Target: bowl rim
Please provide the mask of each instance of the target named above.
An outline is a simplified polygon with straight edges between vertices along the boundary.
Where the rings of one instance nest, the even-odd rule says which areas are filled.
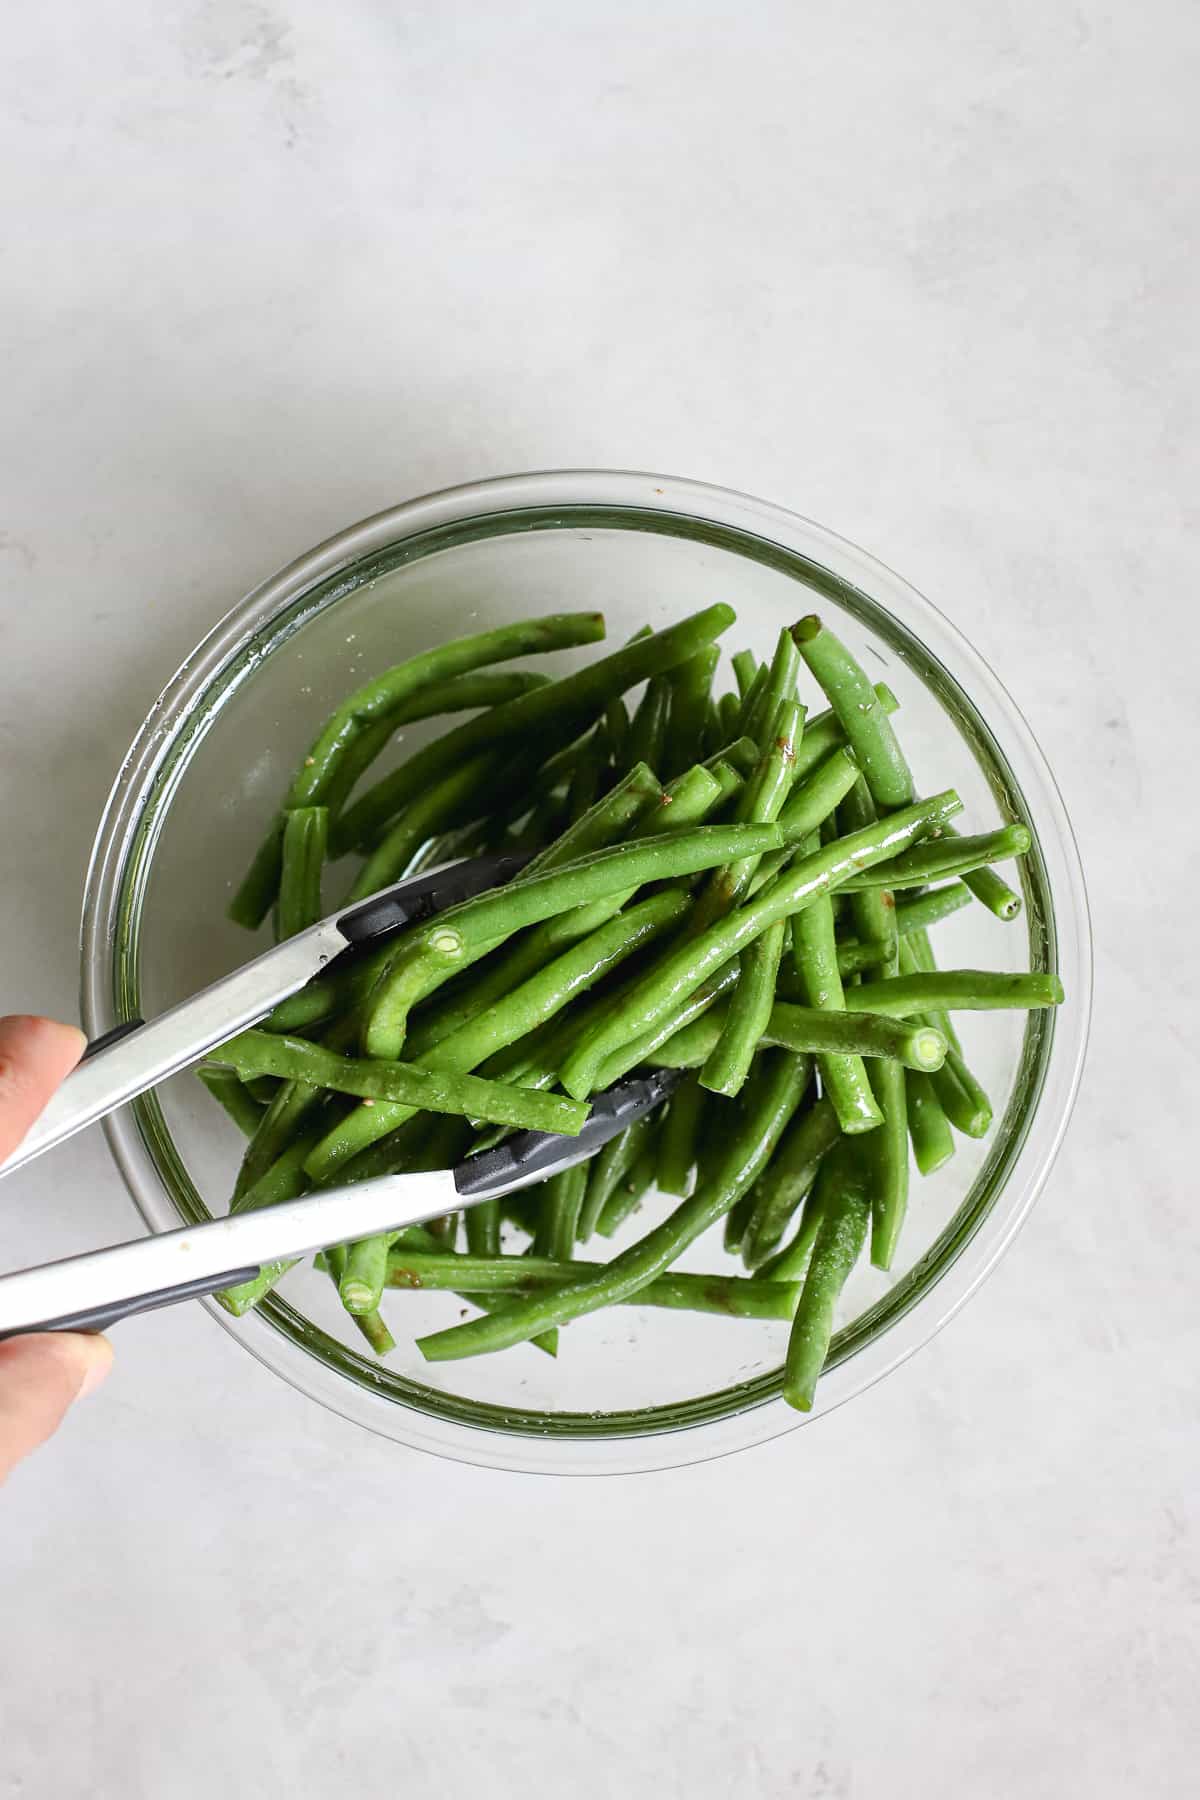
[[[557,1422],[575,1415],[543,1414],[506,1425],[500,1407],[466,1407],[475,1419],[446,1418],[442,1395],[428,1411],[383,1397],[366,1362],[337,1344],[342,1372],[294,1337],[292,1308],[278,1301],[275,1322],[255,1315],[235,1322],[211,1300],[202,1303],[262,1363],[319,1402],[396,1442],[484,1466],[563,1474],[625,1473],[685,1464],[764,1442],[843,1405],[927,1343],[974,1293],[1011,1242],[1043,1187],[1065,1134],[1082,1074],[1091,1008],[1091,932],[1082,866],[1062,796],[1029,726],[1004,685],[957,627],[902,577],[843,537],[783,507],[710,484],[644,472],[564,469],[500,476],[430,493],[387,508],[334,534],[262,582],[223,616],[181,664],[148,714],[118,772],[97,832],[86,881],[81,932],[81,1004],[85,1028],[92,1037],[136,1011],[128,974],[137,964],[137,921],[123,911],[123,897],[149,873],[158,826],[149,840],[143,827],[152,801],[161,826],[174,788],[208,725],[196,722],[200,698],[218,688],[223,699],[275,645],[361,583],[363,563],[403,548],[427,555],[447,533],[451,542],[539,525],[568,529],[582,512],[592,524],[609,512],[621,527],[703,539],[782,568],[844,603],[897,646],[917,644],[950,684],[948,690],[973,720],[1035,825],[1045,909],[1047,965],[1067,972],[1070,1007],[1031,1018],[1025,1043],[1038,1039],[1039,1070],[998,1186],[960,1241],[940,1250],[937,1277],[918,1283],[918,1273],[952,1232],[996,1161],[994,1149],[954,1220],[889,1294],[839,1334],[812,1414],[799,1415],[754,1383],[723,1391],[726,1403],[717,1416],[696,1416],[685,1407],[655,1408],[618,1433],[585,1420],[579,1435],[558,1436]],[[152,1100],[107,1119],[105,1134],[135,1205],[151,1230],[164,1229],[184,1216],[153,1151],[158,1103]],[[908,1282],[922,1289],[884,1330],[861,1329]],[[990,717],[985,721],[972,697],[983,692]],[[173,752],[188,721],[187,755]],[[999,715],[1005,734],[1002,748],[990,721]],[[266,652],[252,652],[272,632]]]

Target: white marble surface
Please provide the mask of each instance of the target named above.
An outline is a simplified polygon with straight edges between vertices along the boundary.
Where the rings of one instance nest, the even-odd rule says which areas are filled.
[[[558,3],[108,0],[12,12],[0,75],[5,234],[0,652],[2,1006],[73,1013],[77,898],[94,823],[119,756],[164,678],[219,612],[262,575],[341,524],[414,491],[503,469],[574,464],[662,467],[788,502],[874,549],[954,615],[1020,698],[1062,781],[1090,876],[1100,962],[1093,1053],[1078,1117],[1047,1194],[1004,1266],[958,1321],[896,1376],[814,1429],[723,1465],[615,1483],[539,1482],[438,1463],[370,1439],[281,1387],[196,1310],[125,1328],[116,1376],[0,1501],[0,1793],[8,1800],[199,1800],[203,1794],[520,1795],[554,1782],[573,1795],[1125,1800],[1194,1793],[1197,1719],[1197,1086],[1195,573],[1198,286],[1194,217],[1200,18],[1188,0],[1112,6],[934,0],[818,8],[784,0]],[[75,1143],[5,1193],[0,1256],[53,1253],[129,1230],[131,1209],[99,1140]]]

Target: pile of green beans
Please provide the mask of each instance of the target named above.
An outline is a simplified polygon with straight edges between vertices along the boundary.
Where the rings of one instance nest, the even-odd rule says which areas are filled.
[[[675,1068],[682,1076],[666,1107],[639,1120],[592,1159],[532,1189],[396,1234],[330,1247],[316,1259],[372,1351],[386,1356],[396,1345],[382,1309],[416,1288],[451,1292],[478,1314],[417,1340],[429,1362],[529,1345],[556,1355],[561,1326],[607,1305],[647,1306],[790,1324],[782,1393],[807,1411],[859,1259],[891,1269],[909,1202],[910,1162],[924,1179],[954,1157],[957,1135],[983,1136],[993,1113],[950,1020],[951,1012],[1053,1006],[1063,998],[1055,976],[937,968],[929,932],[960,908],[977,903],[1002,923],[1019,915],[1022,897],[994,868],[1032,848],[1022,821],[960,835],[955,789],[920,795],[893,724],[899,702],[816,616],[782,631],[767,662],[745,649],[731,657],[733,685],[719,692],[719,640],[735,616],[717,604],[558,677],[495,665],[592,644],[605,633],[597,613],[539,617],[454,641],[386,671],[349,696],[315,736],[230,907],[231,917],[251,929],[270,919],[278,940],[305,929],[339,903],[455,857],[511,850],[534,852],[519,878],[404,931],[350,968],[320,978],[210,1056],[200,1078],[247,1139],[231,1209],[272,1205],[328,1184],[446,1166],[518,1128],[578,1133],[593,1095],[636,1069]],[[408,725],[469,713],[372,781],[371,770]],[[678,1257],[720,1224],[726,1262],[709,1274],[677,1270]],[[276,1266],[219,1298],[237,1316],[256,1306],[286,1271]],[[643,1232],[634,1217],[655,1191],[672,1201]],[[810,718],[799,678],[807,671],[824,703]]]

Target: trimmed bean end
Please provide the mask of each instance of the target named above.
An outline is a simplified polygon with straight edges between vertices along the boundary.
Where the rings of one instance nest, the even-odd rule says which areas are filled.
[[[353,1314],[362,1314],[373,1310],[376,1302],[371,1290],[361,1283],[350,1281],[343,1284],[340,1290],[340,1298],[347,1311]]]

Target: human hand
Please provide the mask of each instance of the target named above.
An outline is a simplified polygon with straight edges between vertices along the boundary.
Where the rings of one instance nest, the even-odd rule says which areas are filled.
[[[52,1332],[14,1338],[0,1344],[0,1484],[18,1461],[44,1442],[57,1429],[70,1405],[100,1384],[112,1363],[112,1349],[104,1337],[80,1333]],[[57,1087],[78,1061],[87,1041],[78,1029],[35,1016],[0,1017],[0,1161],[15,1149]]]

